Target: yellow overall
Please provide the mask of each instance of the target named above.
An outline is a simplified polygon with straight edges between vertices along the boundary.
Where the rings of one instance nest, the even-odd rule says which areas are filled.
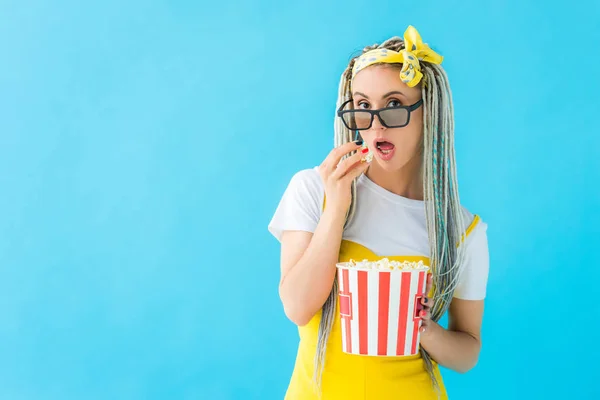
[[[321,310],[316,314],[307,325],[299,327],[300,341],[295,365],[285,398],[287,400],[310,400],[314,399],[331,400],[352,400],[356,399],[383,400],[413,399],[418,400],[437,400],[438,398],[420,355],[399,357],[386,357],[351,355],[342,352],[341,320],[339,310],[339,302],[337,302],[335,318],[327,344],[326,358],[323,372],[321,398],[317,393],[313,383],[314,359],[317,344],[318,330],[321,317]],[[340,263],[351,260],[378,260],[386,257],[391,260],[404,261],[422,261],[429,266],[429,257],[413,256],[378,256],[366,247],[343,239],[339,256]],[[441,399],[448,399],[438,365],[434,363],[436,376],[441,387]],[[480,220],[476,215],[465,236],[469,234]]]

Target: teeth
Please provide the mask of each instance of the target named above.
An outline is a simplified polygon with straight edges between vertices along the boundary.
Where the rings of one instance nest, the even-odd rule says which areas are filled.
[[[385,155],[390,154],[393,150],[393,148],[388,150],[380,149],[382,148],[378,145],[377,144],[377,149],[383,154]]]

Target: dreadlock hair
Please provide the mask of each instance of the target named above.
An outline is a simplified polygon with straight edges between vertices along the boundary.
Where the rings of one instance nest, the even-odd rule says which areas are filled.
[[[464,262],[464,246],[462,245],[464,221],[458,193],[457,174],[454,145],[454,127],[453,106],[450,85],[444,69],[440,65],[420,61],[423,77],[420,83],[423,101],[423,151],[422,164],[425,213],[430,252],[430,266],[433,277],[433,290],[431,316],[432,320],[437,322],[447,312],[458,282],[459,273]],[[329,295],[322,308],[322,315],[319,326],[313,380],[320,392],[328,338],[334,322],[338,290],[338,282],[336,277]],[[349,64],[341,75],[336,110],[343,103],[351,98],[352,69],[359,55],[350,60]],[[336,147],[353,140],[354,132],[348,129],[339,118],[335,118],[334,126]],[[361,54],[374,49],[386,49],[399,52],[405,47],[403,38],[395,36],[380,44],[365,47]],[[435,374],[432,360],[426,350],[421,347],[420,352],[426,369],[432,381],[433,388],[440,395],[440,386]],[[347,213],[344,227],[346,228],[354,216],[356,208],[356,178],[351,185],[352,200]]]

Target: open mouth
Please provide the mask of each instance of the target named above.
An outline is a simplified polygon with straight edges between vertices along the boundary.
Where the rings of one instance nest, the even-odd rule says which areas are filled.
[[[378,151],[385,155],[389,154],[394,150],[395,146],[395,145],[389,142],[385,141],[377,141],[376,143],[376,147]]]
[[[378,158],[384,161],[389,161],[393,157],[395,150],[395,146],[393,143],[383,140],[376,140],[374,143],[377,150],[376,152],[378,156]]]

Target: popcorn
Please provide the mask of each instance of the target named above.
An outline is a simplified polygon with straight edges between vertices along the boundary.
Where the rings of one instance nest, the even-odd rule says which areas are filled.
[[[364,149],[368,149],[369,151],[366,156],[362,158],[362,161],[369,163],[372,162],[374,156],[372,151],[368,147],[366,143],[363,143],[361,150]]]
[[[364,269],[389,270],[428,270],[429,266],[426,265],[421,261],[416,262],[412,261],[403,261],[403,262],[391,260],[384,258],[377,261],[370,261],[366,259],[360,261],[356,261],[351,258],[346,265],[351,268]]]

